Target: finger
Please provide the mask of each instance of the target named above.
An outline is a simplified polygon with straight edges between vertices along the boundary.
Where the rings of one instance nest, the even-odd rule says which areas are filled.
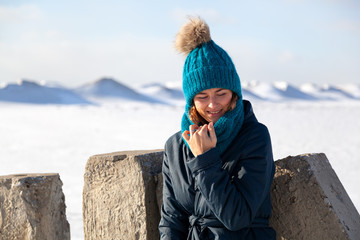
[[[208,126],[209,131],[211,130],[209,129],[214,129],[214,123],[212,122],[210,122]]]
[[[190,132],[187,130],[183,132],[182,136],[185,140],[187,143],[190,139],[190,135],[189,137]]]
[[[217,140],[215,130],[213,123],[212,121],[209,125],[209,131],[210,139],[213,140]]]
[[[196,132],[199,127],[198,125],[194,124],[195,125],[190,125],[189,129],[190,131],[190,137],[192,137],[195,132]]]
[[[196,130],[195,131],[195,126],[194,125],[190,125],[189,127],[190,137],[191,138],[195,132]]]
[[[201,127],[198,131],[200,135],[204,135],[203,134],[208,132],[208,125],[206,124],[202,126]]]

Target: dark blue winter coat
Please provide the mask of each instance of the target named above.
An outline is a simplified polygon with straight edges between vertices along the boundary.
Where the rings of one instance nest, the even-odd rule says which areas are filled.
[[[161,239],[189,239],[193,240],[204,239],[216,239],[223,240],[242,239],[250,240],[255,239],[260,240],[275,239],[275,231],[268,225],[271,212],[270,189],[274,174],[274,166],[270,136],[266,127],[257,121],[249,101],[244,100],[245,120],[239,132],[227,150],[220,156],[215,147],[214,148],[196,157],[191,152],[182,139],[181,132],[176,133],[166,141],[163,165],[163,203],[159,227]]]

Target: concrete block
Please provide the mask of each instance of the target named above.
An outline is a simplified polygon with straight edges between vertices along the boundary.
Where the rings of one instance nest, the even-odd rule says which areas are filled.
[[[83,210],[84,232],[85,240],[116,239],[132,240],[145,239],[159,239],[158,224],[160,217],[156,196],[156,175],[161,172],[163,153],[160,149],[152,151],[131,151],[97,155],[90,157],[86,165],[84,177],[83,204]]]
[[[160,210],[162,202],[162,181],[161,167],[163,151],[147,152],[138,151],[136,152],[123,152],[93,156],[89,160],[86,167],[84,193],[84,215],[85,239],[159,239],[157,226],[160,218]],[[308,154],[283,159],[275,161],[276,171],[271,193],[273,208],[273,214],[270,220],[270,225],[277,231],[277,239],[288,240],[312,239],[316,240],[341,239],[358,240],[360,235],[360,218],[358,213],[324,154]]]
[[[269,224],[277,231],[277,239],[299,239],[316,240],[341,239],[360,240],[360,219],[359,214],[353,204],[325,155],[326,154],[307,154],[293,157],[289,157],[276,161],[276,171],[271,193],[273,208],[273,215]]]
[[[65,199],[62,190],[62,183],[58,174],[23,174],[21,175],[16,175],[0,176],[0,240],[42,240],[46,239],[57,240],[65,240],[70,239],[70,229],[69,224],[66,218],[65,205]]]

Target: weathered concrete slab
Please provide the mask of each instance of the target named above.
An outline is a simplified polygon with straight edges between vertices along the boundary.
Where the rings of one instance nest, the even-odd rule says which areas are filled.
[[[137,151],[139,152],[130,152],[114,153],[106,155],[98,155],[90,158],[86,168],[84,194],[84,213],[85,239],[147,239],[151,240],[159,239],[157,225],[160,218],[160,211],[162,200],[162,182],[161,165],[163,152],[159,151],[152,153]],[[270,221],[271,226],[277,231],[277,239],[288,240],[316,240],[341,239],[358,240],[360,235],[360,218],[358,213],[324,154],[309,154],[282,159],[275,162],[276,172],[271,191],[273,206],[273,215]]]
[[[276,161],[276,172],[271,192],[273,207],[273,215],[270,223],[277,233],[277,239],[301,239],[314,240],[343,239],[360,240],[360,219],[359,214],[353,204],[331,166],[325,154],[308,154],[293,157],[289,157]]]
[[[92,156],[87,162],[84,177],[83,206],[84,234],[86,240],[105,239],[122,239],[126,240],[139,239],[159,239],[158,224],[160,217],[159,211],[156,200],[155,177],[161,170],[163,153],[160,149],[153,151],[137,151],[119,152]]]
[[[326,154],[308,154],[282,159],[275,162],[276,168],[275,176],[271,191],[273,208],[273,215],[270,221],[271,226],[277,231],[277,239],[286,240],[316,240],[343,239],[360,240],[360,218],[357,211],[331,166],[325,155]],[[157,200],[160,207],[162,199],[162,174],[157,174]]]
[[[66,218],[65,205],[65,199],[62,190],[62,183],[58,174],[24,174],[20,175],[16,175],[0,176],[0,239],[3,240],[42,240],[46,239],[59,240],[65,240],[70,239],[70,231],[69,224]]]

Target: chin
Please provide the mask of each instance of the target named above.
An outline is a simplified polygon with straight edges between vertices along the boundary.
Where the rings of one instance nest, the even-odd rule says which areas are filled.
[[[219,118],[215,119],[211,119],[209,122],[209,123],[212,122],[215,124],[219,119]]]

